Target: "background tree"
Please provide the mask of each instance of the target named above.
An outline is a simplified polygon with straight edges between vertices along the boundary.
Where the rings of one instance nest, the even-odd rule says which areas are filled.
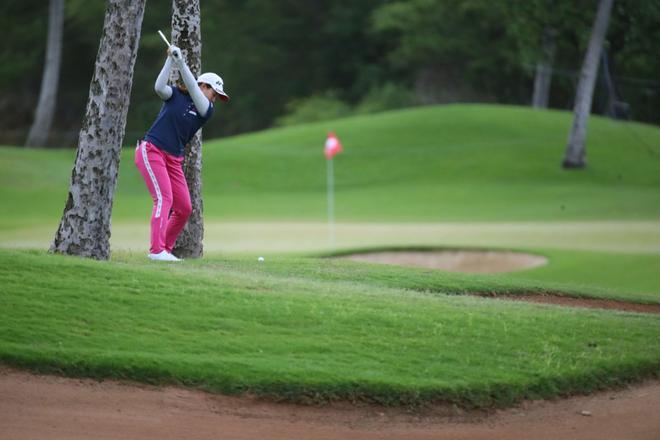
[[[516,56],[515,45],[507,31],[508,15],[504,3],[484,0],[412,0],[387,3],[373,12],[373,30],[389,38],[393,48],[388,51],[387,58],[392,69],[401,71],[411,80],[418,102],[426,104],[473,101],[490,102],[494,101],[509,102],[519,101],[525,94],[525,73],[522,66],[513,60]]]
[[[660,1],[617,0],[614,4],[605,46],[612,80],[619,99],[625,102],[627,117],[634,119],[660,123],[660,114],[657,110],[660,106],[660,82],[657,74],[660,70],[660,57],[656,55],[660,46]],[[607,111],[610,95],[594,104],[601,111]],[[625,116],[617,113],[617,117]],[[654,119],[653,114],[659,117]]]
[[[72,172],[70,187],[62,218],[50,251],[99,259],[108,259],[110,254],[111,214],[132,84],[133,68],[137,54],[142,22],[146,0],[108,0],[102,36],[99,45],[94,74],[90,86],[86,115],[80,132],[76,159]]]
[[[185,146],[183,168],[190,193],[192,208],[192,212],[187,223],[177,241],[173,251],[177,256],[187,258],[200,258],[203,253],[203,237],[204,233],[202,189],[202,130],[200,129],[189,143]],[[172,0],[172,43],[181,48],[185,59],[195,78],[201,74],[201,57],[202,53],[201,34],[201,20],[199,0]],[[179,75],[177,71],[172,71],[172,77],[174,81],[179,80]]]
[[[562,166],[567,169],[578,168],[586,167],[586,146],[587,124],[591,109],[594,88],[604,40],[612,7],[614,0],[600,0],[598,7],[588,48],[584,59],[575,99],[573,122]]]
[[[541,39],[542,41],[542,55],[539,59],[536,64],[532,104],[534,108],[548,108],[552,76],[552,69],[554,62],[556,47],[556,29],[546,24],[543,30]]]
[[[561,0],[505,0],[503,4],[507,11],[507,30],[517,49],[515,59],[529,71],[533,71],[533,91],[530,104],[536,108],[546,108],[550,106],[551,88],[555,71],[562,72],[574,70],[575,60],[583,51],[581,45],[582,37],[588,33],[593,17],[588,14],[588,8],[576,8],[575,4]]]
[[[55,112],[61,61],[64,9],[64,0],[50,0],[49,9],[48,32],[44,65],[39,98],[35,111],[35,119],[30,129],[25,143],[27,147],[43,146],[47,143]]]
[[[204,20],[204,70],[220,72],[235,99],[221,108],[221,119],[204,127],[205,139],[268,128],[278,121],[295,122],[306,119],[292,116],[330,117],[336,109],[350,113],[379,110],[429,102],[489,102],[530,105],[536,68],[543,55],[542,33],[545,25],[557,30],[548,107],[572,111],[581,62],[588,42],[597,0],[503,0],[494,2],[481,0],[253,0],[244,3],[230,0],[205,0],[199,3]],[[4,31],[0,47],[0,142],[12,145],[23,144],[33,119],[35,103],[38,99],[48,22],[43,0],[0,1],[0,26]],[[660,65],[657,49],[660,44],[660,1],[617,0],[613,8],[606,45],[613,81],[621,100],[629,104],[631,120],[660,124],[660,82],[657,78]],[[87,99],[87,88],[79,86],[92,76],[104,15],[104,1],[66,0],[62,62],[57,107],[50,139],[51,146],[76,146]],[[135,65],[132,103],[126,124],[127,146],[142,136],[158,112],[160,104],[153,96],[154,66],[162,63],[162,43],[155,32],[171,22],[172,0],[149,0],[139,58]],[[600,114],[606,109],[607,91],[597,83],[594,92],[593,111]],[[416,88],[417,99],[408,99]]]

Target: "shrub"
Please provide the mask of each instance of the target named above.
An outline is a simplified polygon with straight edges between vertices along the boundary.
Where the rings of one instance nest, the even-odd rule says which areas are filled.
[[[300,99],[293,100],[287,104],[287,110],[286,114],[276,120],[276,126],[286,126],[305,123],[333,119],[351,115],[352,111],[350,106],[339,99],[334,91],[328,91],[327,92]]]
[[[389,82],[383,85],[371,88],[369,92],[365,95],[355,109],[356,114],[373,113],[407,107],[414,105],[414,94],[404,86]]]

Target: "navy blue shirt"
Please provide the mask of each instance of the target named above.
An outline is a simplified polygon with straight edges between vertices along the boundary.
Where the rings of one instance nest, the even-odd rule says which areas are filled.
[[[184,156],[184,146],[188,143],[203,124],[210,119],[214,111],[213,103],[209,102],[209,107],[204,117],[199,115],[191,97],[187,94],[181,92],[178,88],[170,86],[172,90],[172,96],[164,102],[159,114],[155,121],[145,136],[144,139],[170,154],[179,157]]]

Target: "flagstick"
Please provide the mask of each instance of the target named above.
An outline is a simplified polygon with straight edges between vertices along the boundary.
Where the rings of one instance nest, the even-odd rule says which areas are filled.
[[[327,164],[327,193],[328,215],[329,237],[329,244],[332,249],[335,245],[335,235],[334,212],[334,182],[333,163],[333,159],[331,158],[326,160]]]

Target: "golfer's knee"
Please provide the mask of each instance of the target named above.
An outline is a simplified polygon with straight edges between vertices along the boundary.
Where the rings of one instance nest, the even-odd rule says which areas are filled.
[[[177,211],[180,216],[184,218],[188,218],[191,215],[192,211],[192,206],[190,201],[186,200],[179,203],[173,210]]]

